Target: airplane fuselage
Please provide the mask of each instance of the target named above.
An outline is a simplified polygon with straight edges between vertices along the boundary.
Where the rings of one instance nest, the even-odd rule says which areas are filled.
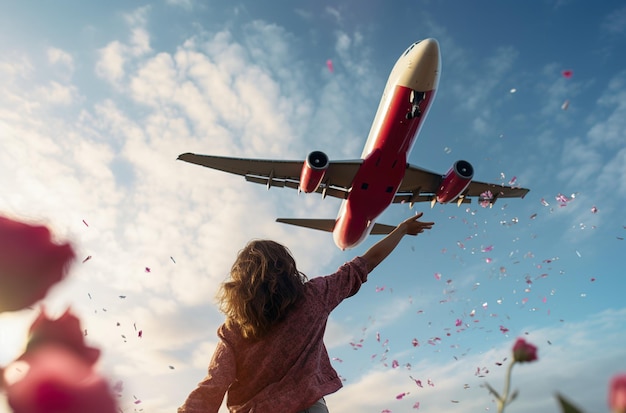
[[[434,39],[426,39],[411,45],[397,61],[389,77],[361,157],[363,162],[354,178],[347,198],[342,203],[333,232],[333,237],[337,246],[342,249],[352,248],[365,239],[370,232],[376,219],[392,202],[405,174],[408,156],[415,142],[435,95],[439,79],[441,63],[438,42]]]

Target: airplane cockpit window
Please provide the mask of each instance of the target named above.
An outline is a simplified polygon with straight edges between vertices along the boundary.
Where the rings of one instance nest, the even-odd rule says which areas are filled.
[[[422,41],[417,41],[419,42],[416,42],[409,46],[404,53],[403,56],[407,55],[412,49],[414,46],[421,42]]]

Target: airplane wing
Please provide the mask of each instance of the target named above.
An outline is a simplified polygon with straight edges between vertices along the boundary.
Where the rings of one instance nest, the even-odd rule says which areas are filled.
[[[272,160],[237,158],[203,155],[186,153],[179,155],[178,159],[187,162],[230,173],[244,176],[247,181],[266,185],[268,187],[286,187],[298,189],[300,176],[304,160]],[[353,161],[331,161],[325,175],[324,180],[316,192],[321,193],[325,196],[331,196],[343,199],[347,198],[348,192],[353,179],[363,160]]]
[[[427,202],[432,200],[440,186],[443,176],[439,174],[412,165],[408,165],[404,178],[399,188],[393,201],[394,203],[411,202]],[[477,198],[479,202],[487,200],[493,203],[500,198],[512,198],[516,197],[523,198],[529,191],[529,189],[518,187],[514,187],[477,181],[471,181],[470,185],[465,190],[461,195],[461,202],[465,203],[470,202],[470,198]],[[485,194],[491,193],[491,197],[486,197]]]

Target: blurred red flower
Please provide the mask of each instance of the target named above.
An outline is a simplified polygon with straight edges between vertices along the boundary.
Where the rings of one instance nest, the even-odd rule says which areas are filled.
[[[106,379],[99,375],[93,367],[101,352],[97,349],[86,347],[78,319],[68,311],[57,320],[50,320],[43,312],[31,326],[31,338],[23,355],[16,361],[5,369],[5,388],[8,402],[14,413],[117,413],[117,406]]]
[[[31,225],[16,221],[0,216],[0,312],[18,310],[33,304],[44,297],[50,287],[64,278],[68,268],[75,255],[70,243],[58,244],[52,242],[50,231],[45,226]]]
[[[538,359],[537,354],[537,347],[527,342],[522,338],[518,338],[513,347],[513,357],[516,362],[530,362],[534,361]]]
[[[609,406],[613,412],[626,412],[626,374],[620,374],[612,378],[610,383],[609,392],[608,402]]]

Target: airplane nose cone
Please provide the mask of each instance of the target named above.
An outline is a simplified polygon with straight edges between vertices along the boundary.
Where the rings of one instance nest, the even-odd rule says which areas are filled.
[[[403,71],[399,78],[398,84],[420,91],[424,92],[436,89],[438,85],[441,63],[439,44],[437,40],[433,38],[427,38],[415,44],[406,52],[403,60],[404,62],[401,67]]]
[[[431,61],[439,61],[440,53],[439,43],[436,39],[432,38],[428,38],[419,42],[413,50],[413,53],[416,58],[425,58]]]

